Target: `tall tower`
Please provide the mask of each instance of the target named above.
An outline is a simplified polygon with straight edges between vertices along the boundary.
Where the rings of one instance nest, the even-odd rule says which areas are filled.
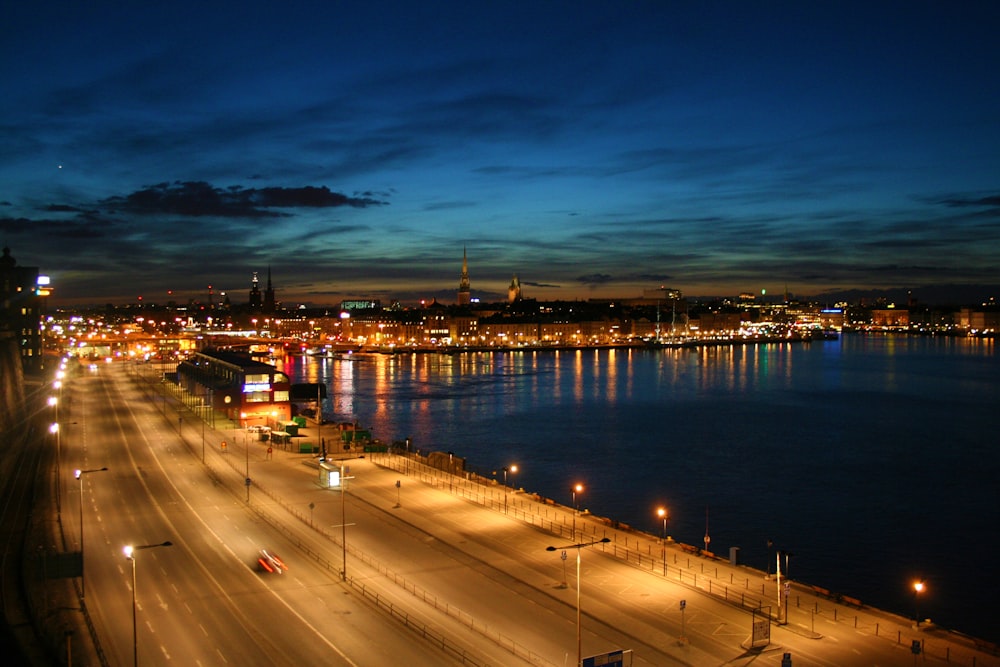
[[[469,305],[471,301],[471,296],[470,279],[468,271],[466,250],[463,246],[463,257],[461,277],[457,297],[457,302],[459,306]]]
[[[514,303],[520,300],[522,296],[521,291],[521,287],[518,276],[514,275],[508,290],[508,303]]]
[[[253,272],[249,297],[249,309],[251,312],[258,313],[262,311],[262,298],[259,286],[259,280],[257,272]]]
[[[274,314],[276,310],[276,305],[274,289],[273,289],[271,277],[271,269],[268,265],[267,286],[264,293],[263,308],[263,312],[267,314]]]

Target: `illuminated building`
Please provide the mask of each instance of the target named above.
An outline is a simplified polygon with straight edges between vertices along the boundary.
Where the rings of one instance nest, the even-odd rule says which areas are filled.
[[[291,386],[289,378],[273,366],[252,360],[249,356],[236,353],[216,350],[203,350],[178,366],[178,384],[191,394],[205,397],[214,408],[225,413],[228,418],[243,427],[254,425],[268,425],[289,420],[291,415],[290,390]]]

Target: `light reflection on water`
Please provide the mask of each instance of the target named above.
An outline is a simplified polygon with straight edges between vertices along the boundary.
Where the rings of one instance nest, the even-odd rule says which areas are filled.
[[[288,358],[284,370],[296,381],[325,381],[331,391],[323,412],[337,421],[357,421],[385,442],[411,437],[415,449],[453,451],[482,475],[518,464],[517,485],[569,505],[574,481],[586,484],[579,505],[656,534],[660,528],[654,509],[662,504],[670,509],[670,534],[680,541],[701,546],[707,506],[712,549],[721,554],[739,545],[743,560],[764,569],[768,539],[796,554],[790,565],[792,576],[904,614],[911,608],[909,582],[916,576],[929,581],[922,607],[938,622],[997,640],[992,586],[981,586],[981,573],[995,571],[1000,513],[995,420],[1000,374],[992,340],[846,335],[839,341],[672,350],[598,350],[449,355],[360,355],[351,360]]]

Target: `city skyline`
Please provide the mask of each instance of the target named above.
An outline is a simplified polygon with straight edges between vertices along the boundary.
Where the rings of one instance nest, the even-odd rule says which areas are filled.
[[[165,301],[169,292],[183,300],[212,291],[244,295],[252,273],[273,269],[280,302],[320,305],[351,298],[454,303],[466,250],[472,296],[502,299],[514,274],[528,296],[545,300],[635,296],[662,283],[693,296],[769,292],[813,296],[836,292],[983,285],[982,299],[998,284],[995,269],[1000,252],[1000,91],[991,82],[1000,53],[995,41],[1000,9],[983,1],[948,7],[931,3],[752,4],[714,1],[693,7],[599,2],[470,6],[451,2],[298,8],[249,2],[238,14],[181,2],[165,7],[112,8],[53,3],[15,6],[0,31],[0,68],[7,86],[0,114],[0,240],[19,260],[53,277],[54,305]]]

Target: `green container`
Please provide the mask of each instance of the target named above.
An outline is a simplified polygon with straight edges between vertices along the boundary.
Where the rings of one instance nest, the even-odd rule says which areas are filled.
[[[302,416],[296,416],[291,419],[301,428],[306,428],[306,418]]]

